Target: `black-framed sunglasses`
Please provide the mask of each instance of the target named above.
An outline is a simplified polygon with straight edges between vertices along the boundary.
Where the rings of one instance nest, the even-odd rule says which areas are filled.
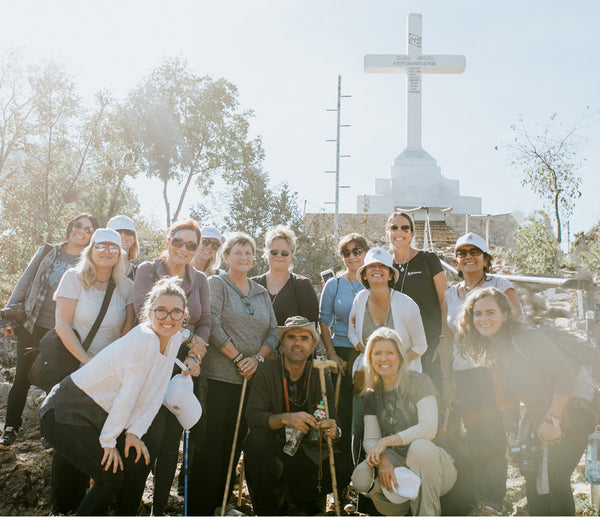
[[[92,235],[94,233],[94,229],[92,226],[88,226],[84,224],[79,221],[75,221],[72,226],[74,230],[81,230],[85,231],[88,235]]]
[[[482,250],[476,247],[472,247],[474,248],[466,249],[462,249],[462,248],[455,251],[455,255],[456,257],[465,258],[468,254],[472,256],[473,257],[477,257],[481,255],[483,253]]]
[[[221,244],[214,240],[207,238],[203,238],[201,241],[202,246],[206,247],[210,247],[212,250],[217,251],[221,248]]]
[[[242,297],[241,299],[244,304],[247,311],[249,315],[254,315],[254,310],[252,306],[248,297]]]
[[[159,308],[153,309],[155,316],[159,320],[164,320],[170,317],[174,321],[180,321],[184,315],[184,311],[180,309],[176,308],[169,311],[163,308]]]
[[[119,245],[114,244],[100,243],[95,243],[94,245],[94,249],[100,252],[104,252],[104,251],[108,250],[110,253],[115,254],[119,253],[120,249]]]
[[[355,247],[350,250],[346,249],[341,250],[341,255],[345,258],[347,258],[351,256],[349,255],[359,256],[363,254],[365,250],[361,247]]]
[[[276,256],[280,255],[283,257],[287,257],[289,256],[291,252],[287,250],[280,250],[271,249],[269,252],[271,256]]]
[[[179,248],[183,248],[184,246],[186,250],[191,251],[195,251],[198,247],[198,243],[191,241],[185,241],[180,238],[174,237],[172,238],[171,239],[171,243],[174,247]]]
[[[393,224],[391,225],[390,226],[390,230],[393,231],[401,230],[405,232],[409,232],[413,230],[412,229],[411,226],[407,224],[403,225],[399,225]]]

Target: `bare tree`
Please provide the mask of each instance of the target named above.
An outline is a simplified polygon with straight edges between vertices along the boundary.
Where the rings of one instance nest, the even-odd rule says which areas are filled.
[[[515,135],[514,141],[507,144],[512,154],[512,165],[523,174],[521,184],[528,187],[552,208],[556,226],[556,235],[558,244],[562,241],[561,221],[572,214],[575,202],[581,195],[580,189],[582,178],[577,173],[584,160],[579,157],[582,141],[581,130],[592,122],[592,115],[588,109],[578,121],[569,127],[558,124],[557,115],[553,114],[550,119],[542,128],[541,134],[533,134],[527,127],[522,118],[512,128]]]

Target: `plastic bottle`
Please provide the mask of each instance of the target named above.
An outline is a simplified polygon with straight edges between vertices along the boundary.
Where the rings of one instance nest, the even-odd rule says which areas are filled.
[[[594,432],[589,435],[586,452],[585,473],[585,479],[590,483],[596,485],[600,485],[600,425],[595,428]]]

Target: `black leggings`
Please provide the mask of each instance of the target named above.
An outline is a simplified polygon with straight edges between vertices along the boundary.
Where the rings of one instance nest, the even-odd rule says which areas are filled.
[[[54,410],[50,410],[41,419],[42,432],[45,437],[52,442],[56,452],[60,453],[64,459],[77,469],[94,479],[94,485],[83,498],[77,509],[77,515],[106,515],[109,503],[117,497],[117,514],[122,515],[133,515],[137,513],[137,504],[129,487],[138,482],[145,469],[145,464],[142,458],[135,464],[135,454],[129,454],[129,458],[124,457],[124,432],[120,435],[117,441],[117,447],[124,464],[124,470],[119,470],[113,474],[112,468],[107,472],[101,465],[104,451],[100,444],[98,431],[92,424],[74,425],[56,422]],[[57,479],[53,480],[60,486],[61,482],[72,483],[71,479]]]
[[[22,423],[22,415],[27,399],[28,391],[30,387],[29,374],[30,368],[38,354],[39,341],[48,330],[38,326],[34,326],[32,335],[20,325],[15,331],[17,339],[17,355],[15,379],[9,393],[7,402],[6,413],[5,427],[12,427],[18,430]]]

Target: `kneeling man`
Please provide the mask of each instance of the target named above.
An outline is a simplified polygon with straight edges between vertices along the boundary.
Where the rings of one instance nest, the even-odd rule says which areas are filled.
[[[244,453],[247,481],[254,510],[257,515],[272,515],[291,514],[300,511],[309,515],[325,511],[326,494],[331,491],[331,480],[326,437],[339,438],[340,432],[335,417],[333,389],[328,375],[326,379],[330,418],[318,421],[313,415],[322,398],[318,371],[312,366],[312,355],[319,339],[314,323],[300,316],[287,318],[284,326],[277,327],[283,357],[268,361],[255,373],[245,414],[250,431],[244,443]],[[348,460],[336,451],[335,459],[337,486],[340,491],[349,483],[352,467]],[[294,429],[304,433],[297,451],[292,457],[283,451],[287,436],[291,435]],[[318,438],[318,432],[309,433],[311,429],[321,430],[322,440]]]

